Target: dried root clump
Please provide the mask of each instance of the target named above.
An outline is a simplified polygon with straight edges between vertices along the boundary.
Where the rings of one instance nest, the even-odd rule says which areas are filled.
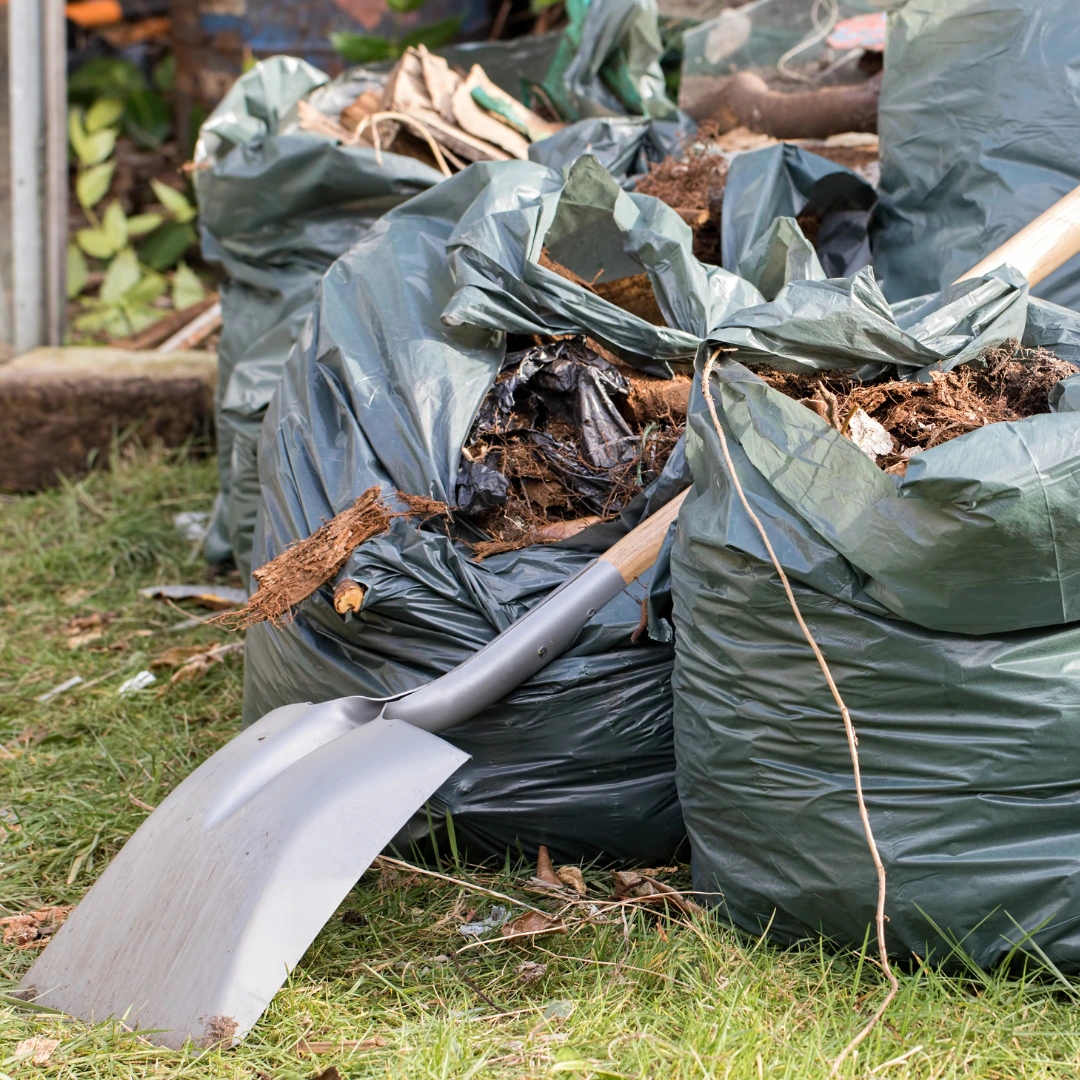
[[[602,356],[582,338],[543,339],[535,347],[508,355],[502,372],[482,405],[462,454],[456,485],[456,515],[489,534],[473,546],[477,559],[539,543],[560,541],[595,523],[613,516],[662,471],[684,428],[689,379],[656,379]]]
[[[802,375],[761,369],[757,374],[772,387],[801,402],[861,446],[887,472],[903,475],[911,456],[986,425],[1049,412],[1049,391],[1058,381],[1076,373],[1076,368],[1047,350],[1022,348],[1015,338],[983,353],[978,362],[945,372],[932,372],[930,383],[901,380],[862,384],[846,372],[828,371]]]

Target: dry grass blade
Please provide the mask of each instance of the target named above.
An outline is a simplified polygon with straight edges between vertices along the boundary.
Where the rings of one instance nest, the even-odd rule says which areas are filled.
[[[744,510],[760,535],[779,578],[799,626],[819,665],[842,717],[851,759],[860,818],[878,877],[878,894],[875,920],[880,963],[890,988],[883,1002],[867,1023],[841,1052],[832,1065],[830,1076],[835,1076],[841,1064],[875,1027],[899,991],[899,984],[889,962],[885,938],[886,873],[874,837],[863,793],[856,734],[848,711],[821,650],[805,622],[787,577],[777,557],[762,523],[749,504],[735,470],[711,392],[710,381],[720,349],[716,349],[710,356],[703,369],[701,379],[702,391],[719,441],[726,468]]]
[[[336,574],[359,544],[387,530],[392,515],[383,502],[378,487],[373,486],[356,499],[352,506],[337,515],[305,540],[301,540],[252,573],[259,586],[246,606],[239,611],[227,613],[214,621],[233,629],[245,629],[264,621],[275,622],[285,617],[300,603]]]

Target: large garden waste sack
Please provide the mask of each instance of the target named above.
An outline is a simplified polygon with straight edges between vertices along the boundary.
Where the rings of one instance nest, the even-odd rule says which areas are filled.
[[[1011,337],[1041,343],[1074,362],[1080,316],[1052,305],[1028,301],[1026,281],[1007,268],[891,311],[867,270],[847,280],[790,282],[773,303],[741,311],[716,330],[700,355],[725,344],[710,388],[740,481],[790,580],[799,606],[826,658],[858,731],[863,788],[888,881],[886,936],[896,954],[957,962],[952,941],[984,968],[1000,963],[1028,933],[1060,968],[1080,970],[1080,785],[1075,764],[1080,731],[1080,422],[1076,375],[1049,391],[1053,412],[981,427],[910,457],[904,475],[890,475],[818,414],[769,385],[752,368],[802,373],[841,368],[929,381]],[[693,854],[695,888],[709,892],[736,925],[785,943],[820,933],[857,948],[872,927],[878,885],[861,826],[842,721],[761,542],[734,490],[697,380],[686,435],[694,488],[680,515],[669,564],[676,640],[675,719],[678,787]]]
[[[726,311],[719,286],[710,294],[707,271],[689,257],[690,230],[674,212],[651,198],[627,195],[593,158],[582,158],[567,178],[532,162],[477,164],[386,215],[325,275],[318,304],[285,368],[263,429],[259,455],[262,501],[255,541],[256,566],[274,557],[377,484],[392,501],[396,490],[459,505],[474,493],[459,480],[462,447],[507,354],[506,334],[585,334],[630,364],[666,376],[668,361],[692,360],[698,333],[648,324],[541,264],[542,253],[590,281],[601,266],[612,279],[650,269],[665,280],[679,310],[663,300],[672,327]],[[595,615],[572,650],[500,703],[445,735],[473,757],[440,791],[429,808],[435,829],[451,814],[457,845],[480,857],[547,844],[559,859],[603,857],[648,864],[671,856],[684,836],[675,790],[670,685],[673,651],[668,643],[631,639],[641,620],[646,577]],[[474,561],[467,522],[397,518],[388,533],[358,546],[338,575],[366,589],[359,613],[337,614],[332,581],[301,605],[293,621],[248,631],[244,716],[250,720],[283,703],[353,694],[385,695],[415,687],[455,667],[687,483],[681,444],[660,477],[614,521],[594,527],[559,545],[527,547]],[[715,268],[737,288],[745,284]]]
[[[938,290],[1002,243],[1080,182],[1080,86],[1075,75],[1080,58],[1080,27],[1075,0],[909,0],[890,16],[884,78],[880,100],[881,207],[874,238],[875,263],[887,297],[893,301]],[[1037,295],[1074,308],[1080,307],[1080,260],[1074,259],[1036,288]]]
[[[443,179],[440,173],[412,157],[383,152],[381,163],[373,147],[341,144],[332,134],[343,111],[366,91],[381,91],[387,75],[356,69],[334,80],[299,59],[274,56],[241,77],[203,127],[196,152],[194,180],[200,208],[204,257],[223,266],[228,278],[222,290],[224,330],[220,343],[217,421],[220,492],[205,553],[212,562],[234,557],[247,578],[258,497],[256,456],[259,428],[285,359],[310,313],[319,278],[386,210]],[[554,50],[576,58],[575,70],[598,49],[614,51],[603,71],[619,71],[619,91],[633,101],[650,97],[656,67],[637,44],[656,9],[639,0],[632,10],[597,4],[588,16],[589,33],[572,47],[556,34],[537,42],[489,43],[448,49],[451,62],[468,65],[479,61],[508,93],[522,95],[550,62]],[[678,148],[680,135],[693,128],[673,118],[676,110],[667,104],[599,130],[590,121],[562,130],[537,157],[551,167],[562,167],[588,149],[623,179]],[[609,95],[601,80],[584,77],[575,90],[574,118],[589,95]],[[306,104],[333,123],[321,131],[298,115]]]
[[[287,356],[310,313],[320,276],[387,210],[439,181],[442,175],[415,159],[386,153],[380,166],[372,148],[342,145],[322,135],[297,128],[296,107],[302,99],[335,114],[372,82],[368,76],[347,76],[328,85],[328,77],[301,60],[277,57],[261,62],[241,78],[203,126],[195,158],[194,184],[199,203],[203,252],[208,261],[220,263],[228,277],[221,290],[224,329],[220,340],[217,424],[220,491],[206,554],[212,562],[233,556],[247,575],[258,496],[255,456],[260,424]]]

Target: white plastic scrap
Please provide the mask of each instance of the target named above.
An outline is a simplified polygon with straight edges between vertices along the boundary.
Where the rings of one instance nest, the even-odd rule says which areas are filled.
[[[143,689],[156,682],[156,678],[149,670],[142,670],[122,683],[116,692],[120,695],[125,696]]]
[[[877,456],[891,453],[894,448],[894,440],[885,427],[875,420],[860,407],[849,419],[847,433],[852,441],[872,459],[876,460]]]
[[[76,675],[46,692],[36,697],[35,700],[40,703],[46,703],[61,694],[79,685],[85,680],[80,676]]]
[[[173,516],[173,525],[190,541],[200,543],[205,539],[208,533],[210,516],[208,512],[202,511],[187,511],[178,513]]]
[[[479,937],[488,931],[502,926],[507,920],[509,913],[506,907],[499,905],[493,905],[488,916],[484,920],[460,925],[458,929],[461,935],[467,937]]]

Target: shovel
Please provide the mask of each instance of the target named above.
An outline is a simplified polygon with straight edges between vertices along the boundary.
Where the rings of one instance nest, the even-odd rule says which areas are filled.
[[[155,1043],[178,1049],[189,1040],[204,1047],[238,1042],[252,1027],[314,938],[364,871],[411,817],[469,756],[436,735],[494,704],[569,648],[586,622],[653,563],[684,498],[685,490],[456,669],[410,693],[387,699],[357,697],[279,707],[242,732],[185,779],[140,826],[75,909],[22,981],[36,1002],[89,1021],[115,1017],[150,1034]]]

